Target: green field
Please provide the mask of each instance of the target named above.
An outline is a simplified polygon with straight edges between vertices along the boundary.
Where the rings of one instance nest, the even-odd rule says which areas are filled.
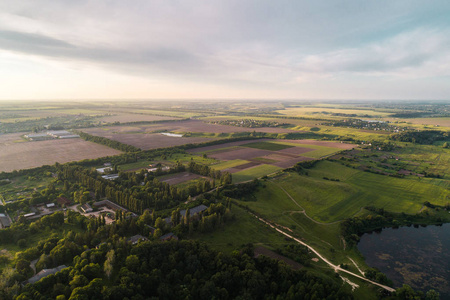
[[[258,166],[254,167],[232,174],[233,182],[233,183],[237,183],[252,180],[256,178],[259,178],[266,175],[282,170],[282,168],[270,165],[263,164]]]
[[[352,216],[357,213],[365,206],[373,206],[395,212],[403,212],[411,214],[418,213],[426,200],[434,204],[445,205],[450,197],[450,191],[443,187],[437,186],[419,178],[396,178],[359,171],[332,162],[324,161],[308,172],[310,176],[302,176],[295,173],[290,173],[273,181],[267,182],[267,186],[275,185],[284,188],[306,211],[309,216],[318,221],[327,223],[341,220]],[[258,200],[274,196],[266,191],[257,195]],[[285,193],[277,192],[278,197],[288,197]],[[290,210],[299,210],[298,206],[292,204]],[[341,181],[331,181],[322,178],[338,179]],[[278,204],[273,210],[281,209]]]
[[[210,166],[211,167],[216,170],[222,170],[235,167],[244,164],[249,163],[249,161],[237,159],[236,160],[232,160],[218,163]]]
[[[212,233],[202,235],[198,234],[193,238],[206,242],[214,248],[220,251],[230,252],[239,248],[243,245],[250,243],[254,243],[256,245],[264,245],[273,249],[292,242],[285,240],[283,236],[279,234],[272,229],[264,225],[254,217],[238,206],[233,206],[232,209],[235,219],[226,224],[223,228]]]
[[[277,151],[285,149],[294,147],[295,146],[285,144],[268,142],[254,142],[256,143],[252,143],[241,145],[242,147],[246,147],[264,150],[275,151]]]

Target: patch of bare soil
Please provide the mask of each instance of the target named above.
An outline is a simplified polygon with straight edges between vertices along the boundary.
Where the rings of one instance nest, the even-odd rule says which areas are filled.
[[[59,139],[43,141],[25,142],[14,142],[14,137],[4,137],[0,138],[0,171],[4,171],[9,172],[14,170],[38,167],[44,165],[52,165],[57,162],[62,163],[87,159],[92,159],[100,157],[116,155],[121,153],[120,151],[101,145],[91,142],[85,141],[79,138],[75,139]]]

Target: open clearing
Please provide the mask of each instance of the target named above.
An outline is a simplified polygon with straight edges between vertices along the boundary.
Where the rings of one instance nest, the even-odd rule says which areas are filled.
[[[158,180],[164,182],[168,183],[172,185],[178,184],[192,180],[199,178],[204,178],[204,177],[199,175],[188,172],[182,172],[180,173],[172,174],[159,177],[158,176]]]
[[[247,181],[257,178],[282,170],[282,168],[271,165],[262,164],[262,165],[252,167],[233,174],[233,183],[235,183]]]
[[[233,174],[233,182],[240,182],[264,176],[274,172],[278,170],[291,167],[300,161],[311,160],[336,153],[342,150],[355,148],[357,145],[346,144],[335,142],[307,140],[288,140],[260,139],[235,142],[193,149],[188,152],[193,153],[205,153],[210,157],[222,161],[226,161],[217,165],[220,169]]]
[[[85,141],[79,138],[75,139],[59,139],[43,141],[28,142],[21,139],[21,134],[8,134],[6,135],[0,135],[0,171],[4,171],[9,172],[14,170],[38,167],[44,165],[51,165],[57,162],[62,163],[87,159],[92,159],[100,157],[116,155],[122,152],[105,146],[90,142]]]
[[[203,122],[199,120],[188,120],[186,121],[181,121],[167,122],[152,124],[129,126],[113,126],[105,128],[92,128],[84,129],[85,132],[96,135],[100,135],[105,134],[105,131],[116,134],[119,133],[123,134],[128,133],[149,133],[161,131],[180,133],[225,133],[248,132],[259,131],[257,132],[276,133],[298,132],[299,131],[281,128],[257,128],[257,130],[253,128],[247,128],[224,125],[219,125]]]
[[[117,122],[124,123],[131,122],[152,121],[169,120],[173,120],[177,119],[177,118],[166,116],[145,115],[143,114],[119,114],[121,113],[114,115],[110,116],[106,116],[99,119],[99,121],[109,123]]]
[[[246,147],[264,150],[277,151],[285,149],[295,147],[293,146],[280,144],[276,143],[266,142],[253,142],[255,143],[243,144],[242,147]]]
[[[278,197],[285,199],[286,207],[281,207],[279,203],[271,203],[275,206],[271,210],[277,209],[288,210],[300,210],[298,206],[290,200],[281,188],[294,198],[310,217],[318,221],[327,223],[341,220],[352,216],[360,211],[362,207],[367,206],[381,207],[389,211],[414,214],[419,212],[424,202],[434,198],[433,204],[445,205],[450,193],[447,189],[429,183],[419,178],[400,179],[361,171],[346,167],[334,162],[322,161],[315,167],[308,170],[309,176],[301,176],[295,173],[289,173],[281,178],[267,183]],[[263,189],[256,198],[270,206],[270,199],[262,200],[272,195]],[[333,181],[322,179],[325,177],[335,179],[340,181]]]

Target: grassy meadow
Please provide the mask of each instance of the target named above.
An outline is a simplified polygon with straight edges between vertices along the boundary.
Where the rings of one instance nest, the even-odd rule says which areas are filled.
[[[252,180],[256,178],[260,178],[260,177],[274,173],[278,171],[282,170],[282,168],[271,165],[262,164],[236,173],[232,174],[233,182],[233,183],[237,183]]]

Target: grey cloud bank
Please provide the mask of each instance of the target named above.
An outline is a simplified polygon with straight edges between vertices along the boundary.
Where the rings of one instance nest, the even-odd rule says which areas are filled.
[[[443,87],[438,92],[430,93],[430,98],[442,98],[450,89],[440,83],[450,75],[450,21],[445,17],[450,11],[450,4],[446,1],[423,2],[419,1],[379,1],[375,2],[347,1],[225,1],[27,1],[7,1],[0,3],[0,51],[39,58],[73,64],[78,62],[108,71],[146,78],[192,82],[242,90],[266,89],[270,83],[274,90],[284,90],[280,97],[301,97],[304,93],[320,98],[329,97],[334,90],[337,97],[350,96],[356,81],[364,86],[371,85],[373,89],[385,86],[388,92],[394,81],[397,85],[391,95],[399,96],[398,88],[414,84],[420,97],[426,96],[430,80],[437,78],[433,86]],[[428,82],[421,90],[416,80],[426,78]],[[368,81],[361,82],[361,75]],[[381,97],[389,98],[389,92]],[[356,92],[354,97],[362,97]],[[325,93],[324,88],[331,89]]]

